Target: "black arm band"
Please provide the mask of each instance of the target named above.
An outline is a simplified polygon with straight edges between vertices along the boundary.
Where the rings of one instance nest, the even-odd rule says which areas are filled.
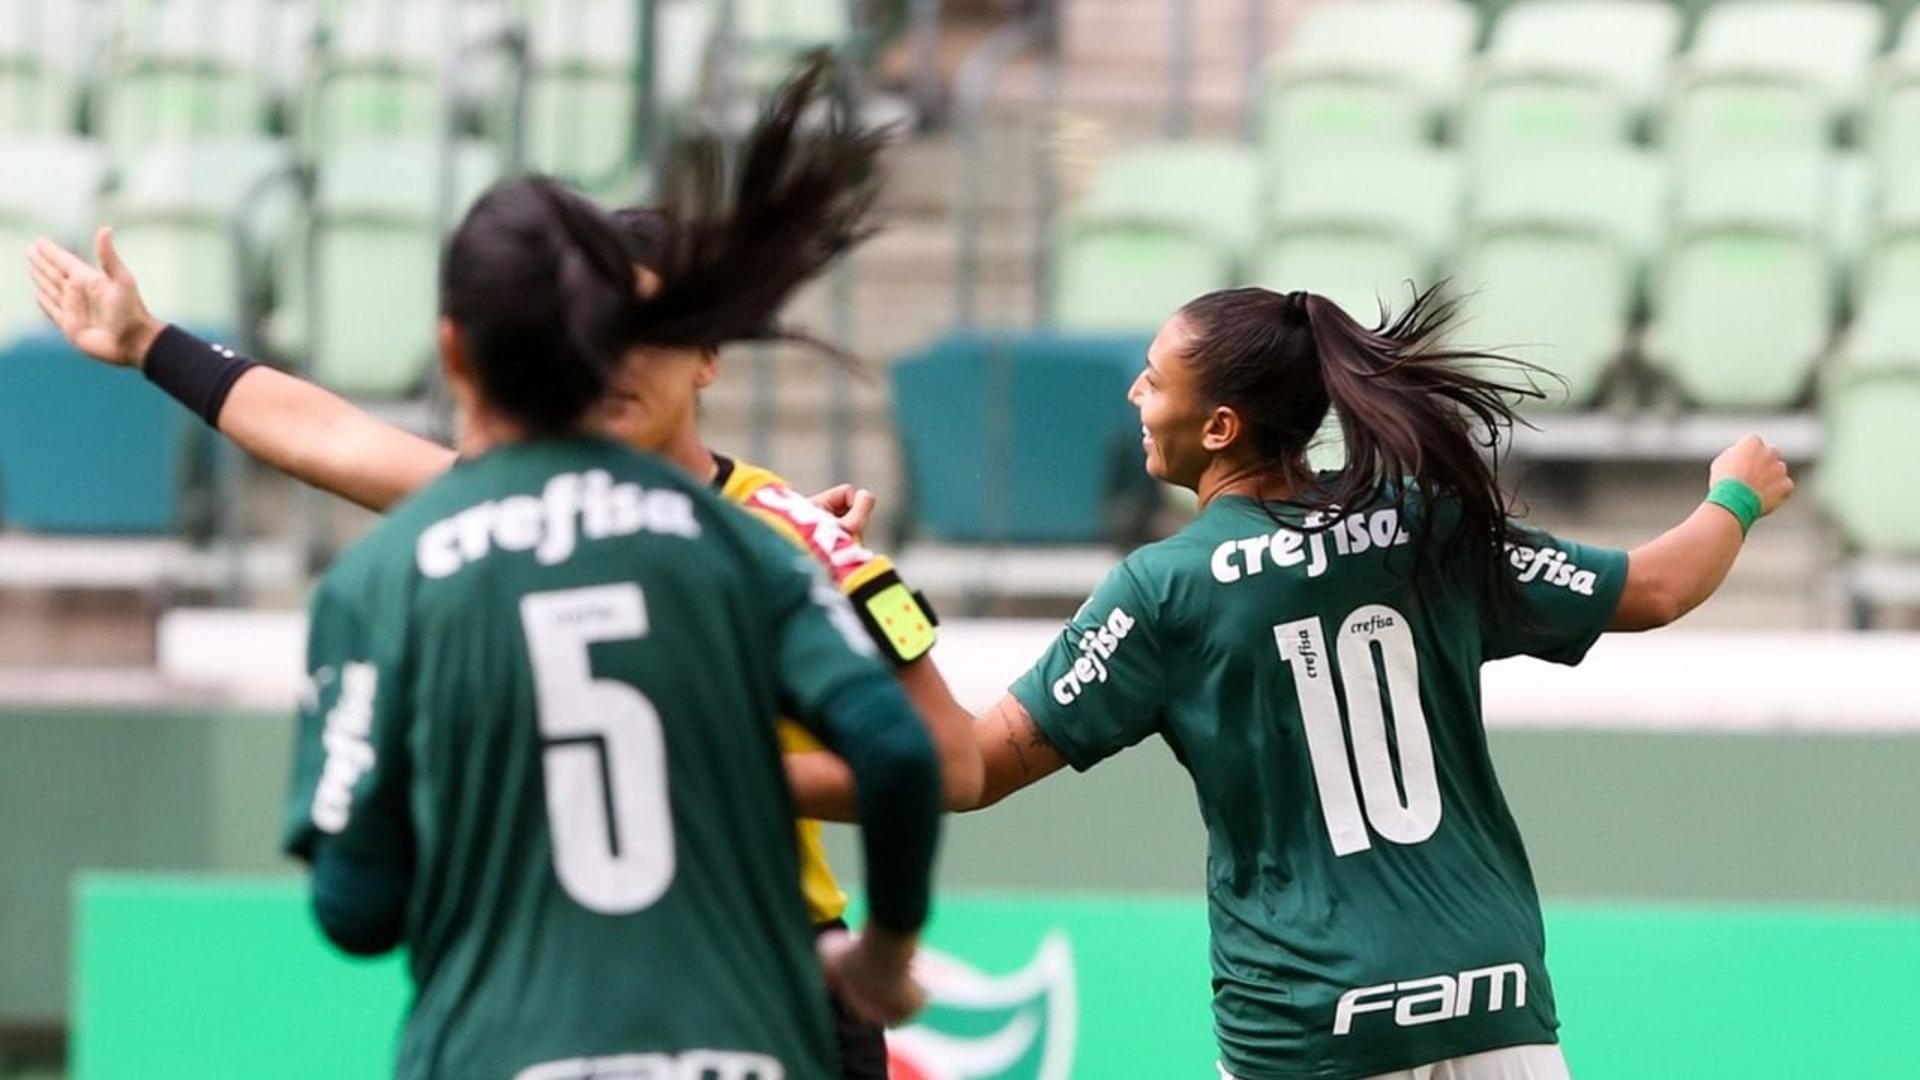
[[[148,380],[192,411],[210,426],[217,429],[220,413],[234,384],[258,363],[224,346],[209,343],[173,325],[168,325],[154,341],[144,361],[144,371]]]

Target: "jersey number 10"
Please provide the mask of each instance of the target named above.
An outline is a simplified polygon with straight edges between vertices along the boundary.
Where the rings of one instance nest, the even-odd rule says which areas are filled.
[[[606,915],[631,914],[652,905],[665,892],[676,871],[664,735],[658,711],[644,693],[624,681],[593,677],[588,648],[595,643],[642,639],[650,631],[644,597],[637,584],[626,583],[526,595],[521,602],[523,628],[530,654],[543,747],[544,782],[555,873],[567,893],[585,908]]]
[[[1292,668],[1308,750],[1330,841],[1337,857],[1364,851],[1373,846],[1368,826],[1384,840],[1408,846],[1430,838],[1441,820],[1442,810],[1430,736],[1419,693],[1418,660],[1411,631],[1404,615],[1385,605],[1367,605],[1355,610],[1340,622],[1337,659],[1328,656],[1322,620],[1317,617],[1276,625],[1273,631],[1280,655]],[[1389,753],[1385,705],[1392,705],[1399,778]],[[1343,722],[1339,697],[1331,680],[1338,668],[1349,714]],[[1356,795],[1354,776],[1357,770],[1360,795]],[[1378,646],[1380,662],[1376,668],[1374,647]]]

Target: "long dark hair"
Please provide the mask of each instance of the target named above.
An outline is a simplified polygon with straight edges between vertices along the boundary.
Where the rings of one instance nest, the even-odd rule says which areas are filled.
[[[1258,467],[1286,483],[1289,502],[1327,520],[1389,504],[1413,530],[1411,579],[1435,569],[1506,608],[1517,602],[1517,584],[1502,568],[1507,543],[1513,539],[1513,500],[1500,484],[1498,451],[1503,435],[1511,431],[1519,399],[1544,397],[1534,377],[1540,369],[1501,355],[1447,345],[1459,306],[1436,285],[1418,293],[1405,310],[1368,329],[1324,295],[1245,288],[1212,293],[1187,304],[1180,313],[1190,336],[1189,357],[1204,395],[1237,411]],[[1306,450],[1332,408],[1341,423],[1346,454],[1345,467],[1329,477],[1314,475],[1306,465]]]
[[[446,248],[441,273],[441,309],[460,332],[476,378],[490,403],[541,436],[571,430],[606,391],[630,344],[637,293],[636,275],[612,218],[575,192],[550,179],[535,177],[502,182],[483,196],[469,212]]]
[[[631,257],[659,275],[662,287],[648,302],[642,343],[661,347],[716,348],[730,342],[788,340],[810,344],[845,358],[841,350],[777,322],[787,298],[835,260],[879,231],[872,212],[882,187],[881,154],[892,133],[862,127],[846,101],[833,92],[835,59],[822,52],[815,54],[767,108],[746,141],[733,169],[718,142],[694,142],[670,175],[660,206],[616,211]]]
[[[783,338],[813,341],[778,326],[777,315],[794,291],[876,230],[869,218],[881,184],[880,156],[887,134],[859,130],[848,108],[830,96],[832,60],[822,53],[777,93],[749,135],[731,183],[718,147],[697,153],[660,209],[609,214],[555,180],[537,177],[506,181],[488,192],[467,215],[446,249],[442,267],[442,310],[461,332],[479,382],[493,404],[540,436],[572,430],[608,390],[628,351],[636,347],[717,348],[729,342]],[[643,298],[636,263],[660,275],[661,287]],[[817,110],[822,117],[804,132],[800,128]]]

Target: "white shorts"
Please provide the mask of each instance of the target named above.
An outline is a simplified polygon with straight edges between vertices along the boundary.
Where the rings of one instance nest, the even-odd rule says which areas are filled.
[[[1569,1070],[1559,1045],[1544,1044],[1509,1047],[1419,1066],[1412,1069],[1377,1075],[1367,1080],[1569,1080]],[[1221,1066],[1220,1080],[1235,1080]]]

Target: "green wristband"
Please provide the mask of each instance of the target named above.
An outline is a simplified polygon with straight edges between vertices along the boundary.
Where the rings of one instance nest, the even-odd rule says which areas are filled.
[[[1750,485],[1738,479],[1728,478],[1713,483],[1705,501],[1724,508],[1737,519],[1745,536],[1762,515],[1764,507],[1761,497]]]

